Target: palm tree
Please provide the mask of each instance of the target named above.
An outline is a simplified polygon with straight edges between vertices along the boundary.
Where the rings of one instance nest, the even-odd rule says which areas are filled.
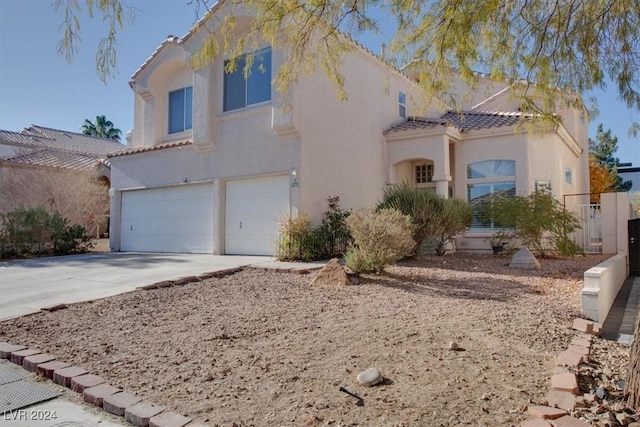
[[[105,138],[120,141],[122,133],[120,129],[114,127],[114,124],[103,115],[99,116],[96,116],[95,124],[89,120],[85,118],[82,128],[82,133],[86,135]]]

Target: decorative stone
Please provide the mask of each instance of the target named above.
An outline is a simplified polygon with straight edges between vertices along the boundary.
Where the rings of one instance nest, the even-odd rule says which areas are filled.
[[[35,372],[38,365],[55,360],[54,356],[46,354],[39,354],[37,355],[29,356],[25,357],[22,364],[23,368],[31,372]]]
[[[576,418],[575,418],[568,415],[557,419],[552,422],[555,427],[589,427],[590,424]]]
[[[544,419],[549,419],[553,420],[561,417],[567,415],[566,411],[561,409],[553,408],[546,406],[528,406],[527,412],[532,415]]]
[[[455,341],[451,341],[449,344],[449,350],[451,350],[455,351],[459,349],[459,348],[458,344]]]
[[[124,417],[126,409],[134,405],[142,400],[142,398],[131,394],[126,392],[122,392],[103,397],[103,408],[105,411],[118,416]]]
[[[551,427],[551,424],[545,420],[538,418],[534,418],[524,421],[521,426],[522,427]]]
[[[87,388],[91,388],[104,383],[104,379],[96,375],[92,374],[87,374],[71,378],[71,383],[70,387],[74,392],[81,393]]]
[[[570,350],[565,350],[559,354],[555,361],[555,366],[565,366],[576,367],[581,364],[583,357],[582,355]]]
[[[345,270],[337,258],[333,258],[321,269],[311,283],[321,285],[336,285],[340,286],[353,284]]]
[[[0,342],[0,358],[5,359],[10,359],[12,351],[13,352],[15,352],[23,350],[27,348],[26,346],[17,345],[11,344],[7,342]]]
[[[570,412],[576,407],[575,400],[575,396],[571,393],[566,391],[556,390],[550,390],[546,397],[548,405],[552,407],[559,408]]]
[[[184,416],[180,414],[173,412],[164,412],[160,414],[150,418],[149,427],[182,427],[191,422],[191,419]]]
[[[121,389],[105,383],[103,383],[96,386],[83,389],[83,397],[84,401],[91,404],[102,408],[103,404],[103,399],[108,396],[115,394],[122,391]]]
[[[149,427],[150,419],[164,411],[164,406],[156,405],[152,403],[144,401],[138,403],[125,409],[125,420],[136,427]]]
[[[53,380],[54,371],[60,369],[65,368],[70,366],[69,364],[64,362],[58,361],[50,361],[42,364],[38,364],[36,368],[36,372],[45,377],[49,379]]]
[[[576,375],[572,373],[566,373],[562,374],[558,374],[551,377],[551,388],[557,390],[566,391],[571,393],[577,395],[579,391]]]
[[[541,269],[540,264],[533,254],[526,247],[522,247],[517,253],[513,255],[512,259],[509,265],[510,268],[525,269],[533,270],[533,269],[537,270]]]
[[[584,319],[580,318],[576,318],[573,322],[572,328],[579,331],[587,333],[591,333],[593,329],[594,322]]]
[[[381,383],[383,380],[383,376],[377,368],[372,367],[361,373],[357,375],[357,380],[361,385],[368,386],[372,386]]]
[[[72,378],[85,374],[89,371],[75,366],[70,366],[64,368],[55,370],[53,374],[53,381],[57,384],[67,387],[71,387],[71,382]]]
[[[15,364],[22,365],[23,362],[25,358],[31,356],[36,355],[42,353],[38,350],[28,349],[12,352],[10,358],[11,362]]]

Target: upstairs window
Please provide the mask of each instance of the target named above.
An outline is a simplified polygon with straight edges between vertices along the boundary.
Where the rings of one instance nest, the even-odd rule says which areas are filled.
[[[192,128],[192,86],[183,88],[170,92],[169,93],[169,104],[168,133],[170,134],[182,132]]]
[[[572,172],[571,168],[567,167],[566,169],[565,167],[565,182],[568,184],[572,184]]]
[[[398,96],[399,112],[399,116],[402,118],[406,118],[406,97],[404,93],[400,92],[399,92]]]
[[[227,71],[230,61],[228,60],[224,62],[224,92],[223,111],[231,111],[251,105],[271,100],[271,48],[266,48],[244,56],[243,55],[236,59],[235,70],[231,72]],[[245,78],[245,69],[248,59],[248,55],[252,56],[253,60],[247,76]]]

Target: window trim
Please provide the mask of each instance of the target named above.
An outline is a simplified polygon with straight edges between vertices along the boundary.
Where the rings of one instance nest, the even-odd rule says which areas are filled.
[[[434,182],[433,181],[434,169],[434,164],[424,163],[414,165],[414,183],[418,186]],[[421,179],[424,174],[424,181],[417,179],[420,177]],[[424,167],[424,172],[418,170]]]

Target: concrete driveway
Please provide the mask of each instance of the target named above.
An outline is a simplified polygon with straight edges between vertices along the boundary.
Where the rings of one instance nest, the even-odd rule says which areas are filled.
[[[40,311],[41,308],[63,303],[71,303],[107,297],[133,290],[140,286],[151,284],[156,282],[243,266],[252,265],[268,264],[274,260],[270,257],[248,256],[222,256],[191,254],[141,253],[114,253],[97,253],[4,262],[0,263],[0,320],[6,319]]]

